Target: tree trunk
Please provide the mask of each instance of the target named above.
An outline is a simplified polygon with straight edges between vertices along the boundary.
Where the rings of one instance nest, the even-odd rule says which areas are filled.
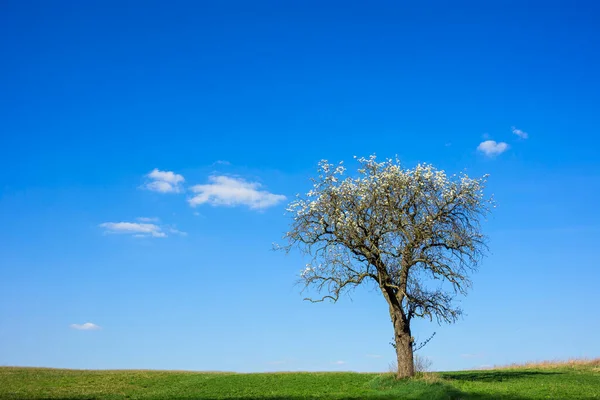
[[[396,346],[397,364],[397,377],[400,379],[414,376],[413,344],[413,340],[410,329],[410,322],[399,307],[390,306],[390,312],[394,328],[394,337]]]

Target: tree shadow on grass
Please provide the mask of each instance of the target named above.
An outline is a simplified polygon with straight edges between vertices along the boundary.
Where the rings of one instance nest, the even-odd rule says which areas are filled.
[[[491,382],[501,382],[505,381],[530,378],[542,375],[553,375],[562,374],[562,372],[554,371],[556,372],[528,371],[512,371],[509,370],[505,371],[484,371],[470,372],[448,373],[444,373],[440,376],[446,380],[468,381]]]

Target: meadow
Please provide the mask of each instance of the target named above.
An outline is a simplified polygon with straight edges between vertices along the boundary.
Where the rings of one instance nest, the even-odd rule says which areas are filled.
[[[404,399],[469,399],[484,400],[501,399],[512,400],[555,399],[579,399],[583,400],[600,399],[600,358],[599,360],[531,364],[473,371],[426,373],[408,380],[398,381],[391,374],[338,372],[262,373],[249,374],[138,370],[74,370],[16,367],[0,367],[0,399],[57,400],[100,400],[133,399],[147,400],[170,399],[180,400],[187,399],[215,400],[219,399],[272,400],[286,399],[295,400],[313,399],[334,400],[376,399],[381,400]]]

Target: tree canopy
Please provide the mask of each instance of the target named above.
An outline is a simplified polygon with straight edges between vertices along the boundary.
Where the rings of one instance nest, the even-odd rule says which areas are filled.
[[[481,230],[480,221],[494,204],[484,196],[484,188],[487,176],[477,179],[469,178],[466,174],[447,176],[445,172],[427,164],[420,164],[411,169],[402,167],[398,158],[379,162],[373,157],[358,159],[359,167],[357,176],[347,176],[343,162],[336,166],[324,160],[319,163],[319,176],[313,180],[314,187],[304,196],[299,196],[287,207],[293,218],[290,229],[283,238],[287,239],[286,251],[296,247],[310,258],[299,278],[306,289],[313,288],[319,294],[306,299],[315,302],[326,300],[337,301],[344,292],[358,285],[369,282],[379,287],[389,306],[396,336],[399,376],[411,376],[414,372],[412,365],[412,349],[413,339],[410,335],[410,321],[415,317],[424,317],[441,322],[454,322],[463,312],[452,302],[457,294],[466,294],[471,284],[469,274],[476,270],[486,249],[485,238]]]

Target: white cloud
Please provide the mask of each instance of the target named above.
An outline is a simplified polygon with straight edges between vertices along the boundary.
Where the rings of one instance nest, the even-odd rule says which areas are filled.
[[[486,140],[488,141],[481,142],[477,148],[481,152],[482,152],[488,156],[493,156],[498,155],[504,152],[509,148],[508,144],[504,142],[497,142],[493,140]]]
[[[182,236],[187,236],[187,232],[181,231],[177,229],[174,227],[169,227],[167,228],[166,228],[168,232]]]
[[[159,218],[155,217],[139,217],[135,219],[140,222],[159,222],[160,220]]]
[[[196,185],[191,187],[191,191],[197,194],[188,200],[189,204],[193,207],[207,203],[213,206],[236,206],[243,205],[247,206],[251,209],[263,209],[277,204],[286,199],[286,196],[274,194],[260,189],[261,185],[256,182],[248,182],[240,178],[224,176],[211,176],[209,179],[209,184]]]
[[[523,131],[523,130],[518,129],[514,126],[510,129],[512,129],[512,133],[518,136],[523,139],[527,139],[528,137],[528,133]]]
[[[101,329],[101,327],[93,323],[89,322],[82,324],[72,324],[71,323],[70,328],[78,330],[97,330]]]
[[[165,237],[167,236],[158,225],[147,223],[119,222],[107,222],[99,225],[100,227],[105,229],[105,233],[116,234],[130,234],[136,237]]]
[[[332,364],[339,365],[343,365],[347,363],[344,361],[334,361],[336,362],[332,362]]]
[[[161,171],[155,168],[155,169],[147,175],[152,179],[163,181],[174,184],[180,183],[184,181],[183,175],[176,174],[171,171]]]
[[[144,185],[143,186],[145,189],[162,193],[178,193],[182,191],[182,187],[181,185],[185,180],[183,176],[175,173],[171,171],[162,171],[155,169],[145,176],[151,180]]]

